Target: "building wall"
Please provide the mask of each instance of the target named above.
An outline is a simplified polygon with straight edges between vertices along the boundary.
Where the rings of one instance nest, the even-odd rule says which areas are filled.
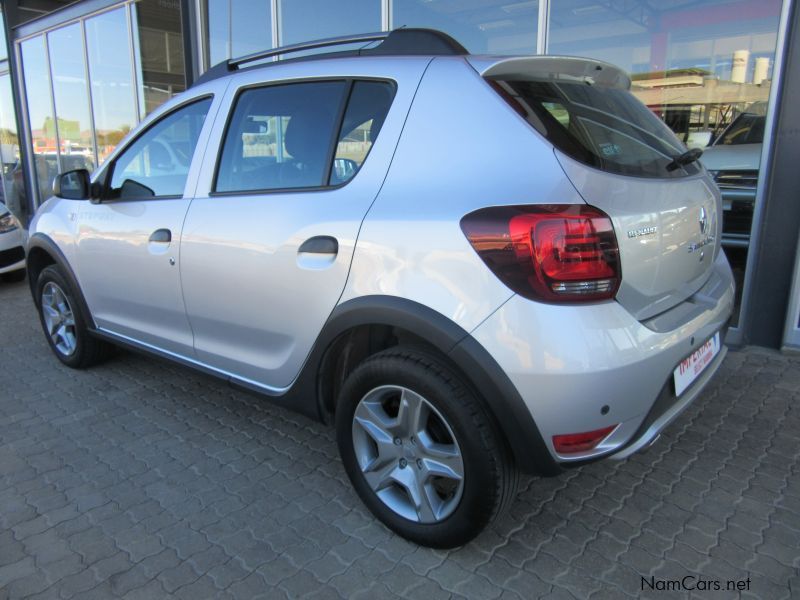
[[[749,335],[746,341],[765,346],[800,345],[800,268],[795,250],[800,229],[800,180],[796,172],[800,150],[800,115],[796,99],[800,93],[800,39],[795,35],[787,40],[783,61],[785,75],[781,82],[781,93],[774,110],[776,118],[772,133],[773,139],[767,155],[771,165],[764,181],[763,204],[760,219],[756,224],[758,244],[750,265],[750,286],[759,293],[753,295],[746,308]],[[788,18],[795,32],[800,28],[800,12],[795,4]],[[794,273],[794,295],[792,295],[792,278],[780,275]]]

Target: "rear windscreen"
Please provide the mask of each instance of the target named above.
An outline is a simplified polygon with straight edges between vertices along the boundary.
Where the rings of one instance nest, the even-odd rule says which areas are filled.
[[[697,173],[699,168],[696,162],[670,171],[666,168],[676,157],[686,152],[686,148],[665,124],[628,91],[578,82],[504,80],[493,82],[514,99],[524,111],[528,122],[543,135],[558,149],[576,160],[604,171],[632,176],[660,178],[679,177]]]
[[[714,145],[733,145],[763,143],[764,132],[765,128],[765,116],[748,113],[743,113],[725,130],[720,139]]]

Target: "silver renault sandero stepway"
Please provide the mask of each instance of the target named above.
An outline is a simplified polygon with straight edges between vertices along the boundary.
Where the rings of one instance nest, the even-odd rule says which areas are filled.
[[[622,459],[646,446],[697,397],[726,356],[723,339],[735,296],[731,270],[720,248],[720,195],[706,171],[659,119],[629,93],[629,76],[612,65],[581,58],[472,56],[450,37],[435,31],[407,29],[284,47],[223,63],[145,119],[94,174],[76,170],[60,175],[31,225],[27,259],[31,289],[48,342],[59,361],[80,369],[101,361],[112,343],[160,355],[256,390],[314,418],[334,423],[342,462],[363,503],[389,528],[421,544],[450,548],[472,539],[514,497],[518,471],[549,475],[600,458]],[[294,51],[362,42],[362,48],[291,59]]]

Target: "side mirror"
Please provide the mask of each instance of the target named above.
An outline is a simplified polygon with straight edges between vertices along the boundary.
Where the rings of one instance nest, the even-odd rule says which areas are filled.
[[[336,158],[334,161],[334,178],[336,181],[343,182],[348,181],[355,174],[358,169],[358,164],[353,160],[345,158]]]
[[[90,173],[85,169],[79,169],[60,174],[55,177],[53,183],[53,195],[60,198],[78,200],[90,199],[91,193]]]

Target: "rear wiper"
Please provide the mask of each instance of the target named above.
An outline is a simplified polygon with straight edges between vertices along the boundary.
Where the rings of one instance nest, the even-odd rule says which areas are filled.
[[[684,153],[676,157],[666,166],[666,170],[670,172],[696,161],[700,158],[703,153],[702,149],[698,148],[693,148],[688,150]]]

